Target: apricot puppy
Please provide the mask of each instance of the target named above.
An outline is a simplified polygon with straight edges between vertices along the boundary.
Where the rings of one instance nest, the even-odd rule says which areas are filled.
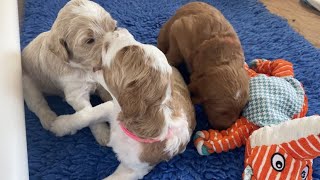
[[[225,129],[231,126],[238,117],[248,100],[249,82],[249,78],[244,68],[244,53],[239,39],[235,31],[231,25],[219,11],[213,7],[205,3],[199,2],[193,2],[185,5],[177,10],[176,14],[164,24],[159,34],[158,41],[158,48],[164,52],[170,64],[176,66],[185,62],[191,74],[189,88],[193,96],[192,99],[194,104],[202,104],[208,117],[209,121],[213,128],[220,129]]]

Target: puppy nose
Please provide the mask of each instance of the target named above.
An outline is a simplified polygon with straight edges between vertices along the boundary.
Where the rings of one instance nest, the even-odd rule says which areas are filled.
[[[125,28],[118,27],[117,30],[119,32],[130,32]]]
[[[101,58],[98,65],[94,66],[93,68],[93,72],[94,72],[98,71],[102,69],[102,58]]]
[[[95,72],[101,70],[103,68],[100,66],[96,66],[98,67],[93,67],[93,72]]]

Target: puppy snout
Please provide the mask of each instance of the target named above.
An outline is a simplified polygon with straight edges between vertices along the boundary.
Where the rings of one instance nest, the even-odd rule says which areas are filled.
[[[93,67],[93,72],[94,72],[98,71],[102,69],[101,66],[95,66],[97,67]]]
[[[122,32],[120,31],[127,31],[127,29],[126,28],[118,27],[117,26],[116,31]]]
[[[93,72],[94,72],[98,71],[102,69],[102,58],[101,58],[98,64],[93,67]]]
[[[126,36],[130,35],[129,31],[125,28],[118,27],[116,31],[118,34],[119,32],[120,37],[122,35]]]

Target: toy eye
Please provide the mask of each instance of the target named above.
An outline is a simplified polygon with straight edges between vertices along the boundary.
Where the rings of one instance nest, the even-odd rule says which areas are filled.
[[[303,180],[307,179],[309,171],[309,166],[308,165],[302,170],[301,175],[302,180]]]
[[[285,167],[285,160],[284,156],[278,153],[277,153],[273,154],[273,155],[271,159],[271,164],[274,170],[279,171],[277,172],[281,172]]]

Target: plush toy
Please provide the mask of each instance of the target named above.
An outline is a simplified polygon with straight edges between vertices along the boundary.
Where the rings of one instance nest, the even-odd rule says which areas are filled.
[[[302,85],[299,81],[294,78],[293,65],[289,62],[285,60],[279,59],[272,61],[261,59],[256,59],[250,65],[250,69],[246,64],[245,66],[250,77],[251,77],[250,84],[249,100],[244,110],[240,119],[238,119],[234,125],[225,131],[209,130],[198,131],[195,136],[194,141],[196,147],[200,155],[208,155],[215,152],[218,153],[240,147],[245,144],[252,132],[262,127],[270,125],[277,124],[293,119],[303,117],[306,115],[308,107],[307,98],[305,95]]]
[[[246,144],[245,168],[243,175],[243,180],[286,179],[299,179],[306,180],[304,179],[312,180],[312,165],[313,159],[320,155],[320,116],[312,116],[284,122],[277,125],[263,127],[253,132]]]

